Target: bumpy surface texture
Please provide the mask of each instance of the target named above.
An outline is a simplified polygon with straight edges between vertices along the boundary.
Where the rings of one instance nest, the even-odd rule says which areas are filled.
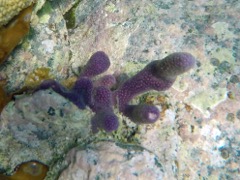
[[[47,165],[53,161],[54,157],[60,155],[73,144],[77,138],[85,138],[89,135],[90,131],[89,125],[90,121],[86,119],[88,112],[80,110],[75,105],[53,91],[51,90],[43,90],[35,93],[31,96],[24,97],[20,97],[14,102],[10,102],[3,110],[0,117],[0,137],[2,141],[0,145],[1,152],[0,157],[1,160],[0,169],[9,169],[10,166],[15,167],[23,162],[35,159],[40,161]]]
[[[22,44],[11,53],[10,60],[0,66],[0,78],[7,78],[7,92],[12,92],[21,88],[29,72],[33,72],[38,67],[48,67],[58,82],[75,74],[79,75],[79,70],[86,64],[92,53],[100,50],[107,53],[112,63],[107,73],[112,74],[122,72],[131,77],[153,60],[162,59],[172,52],[189,52],[197,58],[197,67],[178,77],[172,87],[166,91],[158,92],[148,92],[131,100],[131,104],[145,103],[157,106],[161,112],[159,120],[150,125],[137,125],[121,114],[116,113],[120,123],[117,132],[109,133],[99,132],[96,136],[88,135],[89,141],[94,137],[95,142],[105,139],[135,144],[147,148],[156,155],[164,167],[165,179],[240,179],[240,135],[239,131],[240,127],[240,43],[239,33],[240,5],[239,0],[225,0],[213,1],[205,0],[197,1],[183,0],[179,1],[169,0],[144,0],[140,1],[132,0],[111,1],[107,0],[81,0],[72,10],[74,23],[71,30],[65,25],[69,19],[63,16],[75,0],[47,1],[37,15],[31,26],[32,31],[24,40]],[[17,158],[22,163],[25,159],[20,152],[25,152],[32,158],[36,157],[28,153],[29,147],[25,146],[20,150],[14,147],[8,148],[12,143],[11,134],[1,134],[5,131],[0,131],[1,136],[0,140],[1,152],[6,153],[4,159],[0,159],[2,170],[13,171],[17,163],[10,163],[7,167],[5,158],[13,159]],[[61,169],[59,165],[66,152],[62,152],[60,156],[54,157],[54,164],[50,171],[51,174],[57,174]],[[20,111],[5,111],[4,115],[15,116]],[[85,119],[90,122],[94,114],[90,113]],[[73,171],[69,171],[68,175],[73,177],[77,174]],[[126,79],[123,74],[117,82],[122,82]],[[75,141],[78,145],[85,142],[79,139]],[[120,164],[118,156],[114,157],[116,163]],[[132,154],[126,153],[125,155],[130,159]],[[144,173],[135,178],[144,178]],[[52,121],[45,121],[50,127]],[[17,118],[12,123],[18,124]],[[73,104],[74,110],[79,110]],[[49,115],[42,114],[42,118]],[[29,131],[22,131],[27,135]],[[49,151],[45,148],[44,154]],[[65,143],[70,139],[64,139]],[[58,152],[59,146],[55,146]],[[150,167],[144,166],[145,170]],[[59,131],[64,132],[64,128]],[[52,180],[57,178],[47,178]],[[119,151],[125,148],[121,147]]]
[[[89,60],[86,66],[81,74],[81,76],[92,77],[93,77],[102,73],[108,69],[110,65],[110,62],[108,56],[102,51],[98,51],[92,55]]]
[[[60,84],[54,80],[43,81],[37,89],[46,89],[50,88],[71,101],[81,109],[85,109],[87,105],[97,114],[91,119],[92,130],[95,134],[100,128],[107,132],[111,132],[117,129],[119,125],[118,118],[113,111],[114,106],[120,109],[118,110],[128,117],[134,122],[140,124],[150,124],[155,122],[159,117],[159,111],[157,107],[148,105],[128,105],[129,101],[139,94],[152,90],[162,91],[170,88],[176,79],[177,76],[189,70],[195,66],[196,60],[191,54],[181,52],[170,54],[162,60],[157,60],[147,64],[145,68],[132,77],[127,80],[116,90],[112,92],[108,87],[111,85],[111,81],[106,83],[102,80],[107,77],[107,82],[109,77],[115,77],[113,76],[104,76],[100,79],[99,83],[93,83],[91,78],[92,78],[106,71],[110,65],[110,61],[107,55],[102,51],[97,51],[91,56],[74,85],[72,89],[69,90],[65,88]],[[95,84],[95,87],[92,85]],[[98,82],[98,80],[94,81]]]
[[[94,145],[94,144],[89,145],[86,149],[82,150],[78,150],[77,148],[71,149],[64,160],[68,163],[68,167],[60,174],[59,180],[63,180],[96,179],[132,179],[130,180],[145,179],[160,180],[164,178],[164,171],[162,166],[157,157],[152,153],[146,150],[136,147],[136,150],[134,150],[134,146],[128,145],[123,149],[115,144],[110,142],[101,142]]]
[[[22,10],[31,5],[35,0],[0,0],[0,28],[3,25],[7,24],[8,22]]]
[[[21,11],[13,20],[8,23],[6,27],[0,27],[0,64],[5,60],[6,60],[9,55],[13,50],[20,42],[26,35],[29,31],[30,27],[31,16],[33,8],[33,6],[29,6]]]
[[[117,100],[119,104],[119,109],[124,112],[124,108],[129,101],[135,96],[139,94],[150,90],[163,91],[168,89],[172,86],[176,79],[178,74],[179,75],[186,72],[195,66],[196,60],[191,54],[182,52],[173,53],[161,60],[157,60],[147,64],[145,68],[132,77],[122,84],[115,93]]]

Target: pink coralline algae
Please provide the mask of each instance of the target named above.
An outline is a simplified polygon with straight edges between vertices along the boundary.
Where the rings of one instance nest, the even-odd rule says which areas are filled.
[[[187,71],[195,66],[196,60],[191,54],[182,52],[170,54],[162,60],[157,60],[150,63],[142,70],[135,75],[124,82],[115,90],[111,91],[111,87],[117,82],[113,75],[106,75],[95,81],[92,78],[106,71],[110,65],[110,61],[107,55],[102,51],[98,51],[92,55],[72,89],[67,89],[57,82],[53,80],[46,81],[41,84],[38,89],[46,89],[51,88],[56,92],[68,99],[81,109],[85,109],[88,105],[95,114],[91,121],[93,134],[102,129],[107,132],[116,131],[119,125],[118,118],[114,113],[114,107],[117,107],[121,113],[122,113],[135,123],[140,124],[145,124],[154,123],[159,117],[159,112],[158,108],[152,105],[141,104],[137,105],[130,105],[129,102],[137,95],[150,90],[163,91],[171,87],[177,76]]]

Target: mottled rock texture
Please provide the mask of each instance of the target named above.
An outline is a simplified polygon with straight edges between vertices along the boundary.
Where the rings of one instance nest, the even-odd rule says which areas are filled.
[[[81,0],[72,11],[75,17],[70,30],[66,23],[67,19],[64,14],[69,7],[67,1],[47,1],[37,15],[33,22],[31,33],[13,53],[10,57],[11,61],[2,65],[0,71],[8,79],[7,90],[12,91],[17,90],[22,86],[27,74],[40,67],[49,67],[58,80],[80,74],[79,67],[83,66],[92,54],[97,51],[104,51],[109,57],[113,65],[107,73],[125,73],[129,76],[133,75],[151,61],[161,59],[172,52],[190,52],[197,60],[197,68],[177,78],[176,82],[168,91],[160,93],[152,92],[136,98],[130,103],[136,104],[145,102],[157,106],[161,111],[159,120],[153,125],[137,125],[132,123],[126,118],[119,114],[119,129],[117,133],[107,135],[101,132],[95,136],[89,136],[97,141],[102,138],[125,143],[132,143],[147,148],[156,154],[163,166],[165,179],[239,179],[240,149],[240,107],[240,40],[239,36],[240,2],[232,0],[211,1],[207,0],[195,1],[184,0],[180,1],[167,0],[144,0],[138,3],[133,0],[112,1],[104,0]],[[1,150],[12,136],[1,135]],[[9,156],[5,156],[4,167],[15,168],[15,163],[7,164]],[[16,154],[22,151],[15,152],[13,148],[9,148],[10,154]],[[9,128],[5,125],[5,131],[10,132]],[[11,116],[8,110],[4,116]],[[29,147],[24,146],[23,150],[28,151]],[[85,119],[90,120],[92,116],[90,115]],[[57,158],[56,162],[60,162],[61,158]],[[55,168],[61,170],[60,165]],[[49,173],[56,173],[51,169]],[[124,76],[119,81],[124,81]],[[78,142],[82,143],[81,138]]]
[[[150,179],[159,180],[163,179],[164,175],[164,171],[162,166],[157,157],[152,153],[144,149],[136,147],[129,145],[125,145],[125,148],[119,147],[121,146],[111,142],[100,142],[100,143],[89,145],[86,149],[82,150],[75,148],[70,150],[65,159],[68,163],[68,167],[60,174],[59,180],[68,180],[91,179],[129,179],[133,180],[142,179]]]
[[[10,171],[9,174],[12,170],[11,167],[15,167],[23,162],[31,160],[38,160],[48,165],[52,163],[54,159],[60,156],[72,146],[78,138],[86,138],[89,134],[90,130],[89,121],[85,118],[88,116],[88,112],[80,110],[73,104],[50,89],[45,91],[39,91],[32,95],[33,96],[19,97],[13,102],[9,103],[2,112],[0,118],[0,137],[1,141],[0,146],[1,151],[0,158],[0,169],[4,169]]]

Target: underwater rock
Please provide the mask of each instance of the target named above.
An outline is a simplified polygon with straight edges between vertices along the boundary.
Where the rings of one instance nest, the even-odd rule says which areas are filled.
[[[164,178],[164,172],[163,168],[156,155],[140,147],[136,146],[134,150],[134,145],[123,145],[123,147],[119,146],[114,143],[110,142],[100,142],[94,145],[89,145],[86,149],[82,150],[75,148],[70,150],[67,155],[65,159],[68,163],[68,167],[60,174],[59,180],[64,180],[69,179],[73,180],[86,179],[138,179],[140,176],[140,179],[154,179],[159,180]]]
[[[239,121],[240,117],[240,83],[229,79],[234,75],[240,77],[239,50],[240,45],[239,36],[239,2],[216,1],[213,3],[207,0],[198,1],[148,0],[137,3],[133,0],[112,1],[104,0],[81,0],[75,9],[75,23],[72,29],[67,29],[66,23],[67,19],[63,19],[64,14],[70,7],[68,3],[73,1],[63,0],[59,1],[47,1],[41,11],[37,15],[38,21],[32,26],[32,30],[25,42],[10,55],[11,60],[6,67],[1,66],[1,73],[8,74],[8,90],[13,91],[21,87],[28,73],[39,67],[49,67],[58,81],[73,75],[72,71],[78,75],[79,70],[86,62],[92,53],[98,50],[105,51],[113,61],[108,73],[122,72],[132,75],[151,61],[162,58],[171,52],[185,51],[195,55],[197,59],[197,70],[178,77],[174,85],[168,91],[159,93],[149,92],[145,96],[151,96],[154,104],[162,110],[160,120],[154,124],[139,126],[118,114],[120,122],[117,134],[99,135],[96,140],[103,138],[110,138],[132,143],[136,142],[149,149],[157,155],[165,168],[166,179],[240,179],[240,153],[239,146],[240,142],[239,133],[240,125]],[[208,108],[209,103],[221,89],[228,93],[233,93],[234,99],[228,97],[215,105]],[[135,97],[132,103],[137,104],[145,101],[144,97]],[[10,141],[6,140],[7,136],[1,135],[1,141],[6,141],[7,147]],[[159,102],[157,96],[165,97],[164,103]],[[200,102],[195,103],[195,98],[201,98]],[[16,148],[15,154],[23,153]],[[215,63],[211,62],[213,58],[219,61]],[[10,149],[10,156],[15,153]],[[204,106],[194,106],[203,103]],[[48,112],[53,115],[53,109]],[[57,152],[59,146],[55,146]],[[59,162],[58,156],[55,162]],[[187,101],[190,97],[192,101]],[[3,148],[1,143],[1,153]],[[15,167],[16,163],[10,167]],[[204,95],[197,97],[198,94]],[[200,93],[204,91],[209,93]]]
[[[7,62],[5,66],[5,64],[1,66],[1,71],[8,75],[8,81],[6,89],[12,92],[17,91],[23,87],[25,80],[29,73],[29,72],[33,72],[36,68],[43,67],[50,68],[55,77],[59,79],[67,78],[69,71],[68,67],[70,55],[68,38],[68,33],[66,28],[65,23],[61,9],[58,9],[62,1],[52,1],[38,0],[34,7],[34,11],[32,15],[30,32],[23,40],[23,42],[14,51],[11,55],[7,58],[12,60]]]
[[[90,129],[90,116],[88,112],[78,109],[75,105],[51,90],[47,90],[45,91],[39,91],[30,96],[18,96],[15,101],[10,102],[3,110],[0,117],[0,147],[1,151],[0,156],[0,168],[2,172],[10,174],[17,165],[27,161],[34,160],[40,161],[48,166],[57,156],[62,156],[67,149],[74,144],[77,138],[85,138],[89,135]]]
[[[27,87],[31,88],[35,88],[44,80],[52,79],[55,77],[50,73],[50,69],[45,67],[41,67],[34,70],[34,71],[28,74],[25,80],[24,85]]]

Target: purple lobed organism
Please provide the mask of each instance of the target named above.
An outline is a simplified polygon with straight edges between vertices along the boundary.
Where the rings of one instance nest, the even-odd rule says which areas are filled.
[[[110,64],[108,56],[102,51],[98,51],[92,55],[83,70],[78,79],[75,83],[72,89],[69,90],[65,88],[60,84],[53,80],[46,81],[41,84],[38,89],[45,89],[52,88],[53,90],[71,101],[81,109],[85,109],[88,105],[95,114],[91,120],[92,130],[95,133],[102,129],[107,132],[116,131],[119,125],[118,118],[114,113],[113,109],[114,106],[118,108],[121,113],[137,124],[145,124],[154,123],[159,117],[159,112],[158,108],[152,105],[141,104],[139,105],[130,105],[129,102],[137,95],[150,90],[163,91],[171,87],[177,76],[187,71],[195,66],[196,60],[191,54],[182,52],[170,54],[162,60],[157,60],[150,63],[142,70],[132,77],[118,85],[116,90],[112,92],[110,89],[116,82],[114,75],[106,75],[94,82],[92,78],[104,72],[109,68]]]
[[[118,126],[119,126],[118,117],[114,114],[113,110],[113,106],[112,101],[113,100],[112,96],[112,92],[107,87],[103,86],[98,86],[100,87],[96,87],[93,91],[92,97],[93,99],[93,103],[90,107],[95,113],[94,117],[91,119],[92,129],[93,133],[98,132],[98,129],[103,129],[107,132],[111,132],[112,131],[117,130]]]
[[[89,106],[91,98],[90,96],[92,95],[90,93],[93,87],[91,81],[85,78],[82,78],[77,80],[73,88],[73,89],[70,90],[66,88],[56,81],[52,79],[43,81],[35,91],[39,90],[43,90],[51,88],[53,90],[57,93],[74,103],[77,107],[81,109],[85,109],[88,104]]]
[[[38,88],[34,90],[36,91],[39,90],[43,90],[51,88],[56,92],[64,96],[64,94],[68,92],[68,90],[59,83],[56,81],[52,79],[49,79],[44,81],[37,87]]]
[[[134,76],[122,84],[114,93],[115,98],[115,102],[118,102],[119,110],[122,112],[124,112],[125,107],[129,102],[132,98],[141,93],[151,90],[162,91],[166,90],[171,87],[176,79],[177,75],[181,74],[185,72],[194,67],[196,60],[191,54],[187,53],[179,52],[181,53],[174,53],[169,55],[162,60],[157,60],[150,63],[142,70]]]
[[[107,87],[103,86],[99,86],[99,87],[94,88],[92,95],[93,102],[90,107],[94,112],[95,112],[105,109],[109,109],[113,108],[112,97],[112,92]]]
[[[104,86],[110,89],[111,88],[116,84],[116,78],[112,75],[106,75],[102,77],[101,78],[94,82],[94,86]]]
[[[72,100],[70,101],[77,101],[80,106],[80,101],[82,105],[80,109],[84,109],[87,107],[85,106],[90,106],[92,103],[92,98],[93,84],[91,80],[89,78],[85,77],[80,77],[75,83],[72,89],[71,88],[71,93],[77,96],[74,97],[74,95]]]
[[[92,55],[89,60],[85,66],[85,67],[82,72],[81,71],[80,77],[84,77],[85,76],[89,78],[91,78],[100,74],[104,72],[108,69],[110,65],[110,61],[108,56],[102,51],[98,51]]]
[[[126,116],[132,121],[137,124],[150,124],[156,122],[159,117],[160,113],[157,107],[156,107],[152,105],[142,104],[138,104],[140,105],[126,105],[126,106],[123,113]]]
[[[91,120],[92,132],[94,133],[96,133],[100,130],[98,129],[103,129],[107,132],[111,132],[117,130],[117,129],[119,125],[118,117],[115,115],[113,111],[107,109],[102,111],[97,112]]]

